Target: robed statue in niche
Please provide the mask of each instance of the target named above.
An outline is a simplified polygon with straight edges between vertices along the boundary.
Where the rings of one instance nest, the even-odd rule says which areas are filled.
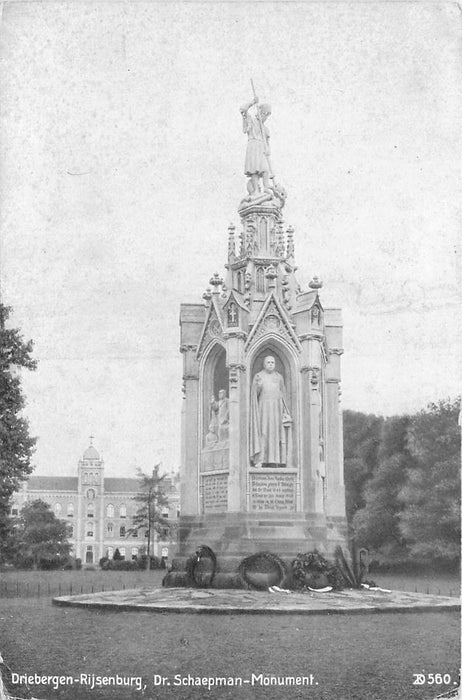
[[[275,357],[267,356],[264,360],[263,369],[254,376],[251,392],[250,429],[250,459],[252,467],[284,467],[290,464],[290,460],[292,445],[292,420],[287,402],[283,377],[276,369]]]
[[[209,431],[206,436],[206,447],[214,447],[227,442],[229,437],[229,400],[226,396],[226,391],[220,388],[217,401],[213,395],[210,402],[210,416]]]

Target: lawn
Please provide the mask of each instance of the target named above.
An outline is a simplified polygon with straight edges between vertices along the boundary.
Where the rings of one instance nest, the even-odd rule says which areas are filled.
[[[130,700],[134,698],[164,698],[172,700],[198,700],[202,698],[261,698],[279,700],[306,698],[317,700],[430,700],[453,685],[413,686],[414,673],[451,674],[451,684],[456,679],[459,662],[459,615],[455,613],[425,613],[315,616],[189,615],[99,611],[54,607],[47,596],[4,598],[0,602],[0,651],[12,670],[18,673],[79,676],[81,674],[140,676],[147,687],[145,692],[134,689],[62,687],[55,691],[51,686],[31,686],[32,695],[37,698],[71,700]],[[285,676],[314,676],[315,685],[308,687],[263,687],[259,686],[223,687],[212,689],[173,685],[175,675],[251,677],[252,673]],[[81,572],[29,573],[29,582],[41,580],[42,587],[50,576],[72,581],[104,582],[106,590],[121,581],[129,588],[136,579],[140,585],[161,580],[163,572]],[[153,674],[169,677],[172,686],[154,687]],[[24,687],[13,686],[14,695],[28,697]]]

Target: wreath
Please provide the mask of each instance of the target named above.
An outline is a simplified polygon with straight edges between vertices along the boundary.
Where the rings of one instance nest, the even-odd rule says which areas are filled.
[[[316,550],[302,554],[298,554],[296,558],[292,561],[292,575],[297,588],[309,588],[318,589],[329,586],[336,590],[340,590],[343,586],[343,578],[337,566],[331,563],[321,554]]]
[[[276,555],[269,552],[259,552],[243,559],[239,566],[239,573],[242,578],[249,587],[259,590],[266,590],[271,586],[278,586],[282,582],[286,575],[286,568],[284,562]]]
[[[205,545],[201,545],[194,554],[190,556],[186,562],[185,568],[189,580],[193,586],[206,588],[211,586],[215,575],[217,564],[216,556],[212,549]]]

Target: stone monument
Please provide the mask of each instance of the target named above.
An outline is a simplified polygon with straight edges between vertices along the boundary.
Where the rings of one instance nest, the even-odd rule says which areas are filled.
[[[345,499],[343,474],[342,417],[340,405],[340,358],[343,352],[341,310],[323,308],[319,294],[322,284],[315,276],[306,290],[301,289],[295,277],[294,228],[284,226],[283,213],[287,192],[276,182],[270,159],[268,121],[272,109],[268,104],[260,105],[257,96],[241,108],[243,130],[248,138],[244,172],[247,177],[247,194],[237,207],[242,226],[237,236],[234,224],[228,227],[228,256],[223,277],[214,272],[201,303],[182,303],[180,315],[183,386],[181,481],[181,513],[179,529],[179,552],[165,585],[175,585],[188,557],[203,544],[212,549],[217,558],[217,570],[223,586],[236,570],[242,557],[262,551],[269,551],[288,561],[298,553],[317,549],[332,558],[335,547],[346,543]]]

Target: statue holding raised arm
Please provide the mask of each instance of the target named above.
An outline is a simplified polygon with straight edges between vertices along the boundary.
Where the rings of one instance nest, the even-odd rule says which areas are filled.
[[[250,178],[248,184],[248,190],[251,197],[260,196],[260,180],[262,180],[263,188],[265,192],[270,192],[270,179],[272,176],[269,158],[270,154],[269,143],[270,133],[265,123],[271,112],[271,106],[268,104],[259,105],[257,95],[252,101],[243,105],[240,109],[243,119],[243,132],[247,134],[248,138],[244,170],[245,175]],[[257,111],[254,117],[248,112],[253,105],[257,105]]]

